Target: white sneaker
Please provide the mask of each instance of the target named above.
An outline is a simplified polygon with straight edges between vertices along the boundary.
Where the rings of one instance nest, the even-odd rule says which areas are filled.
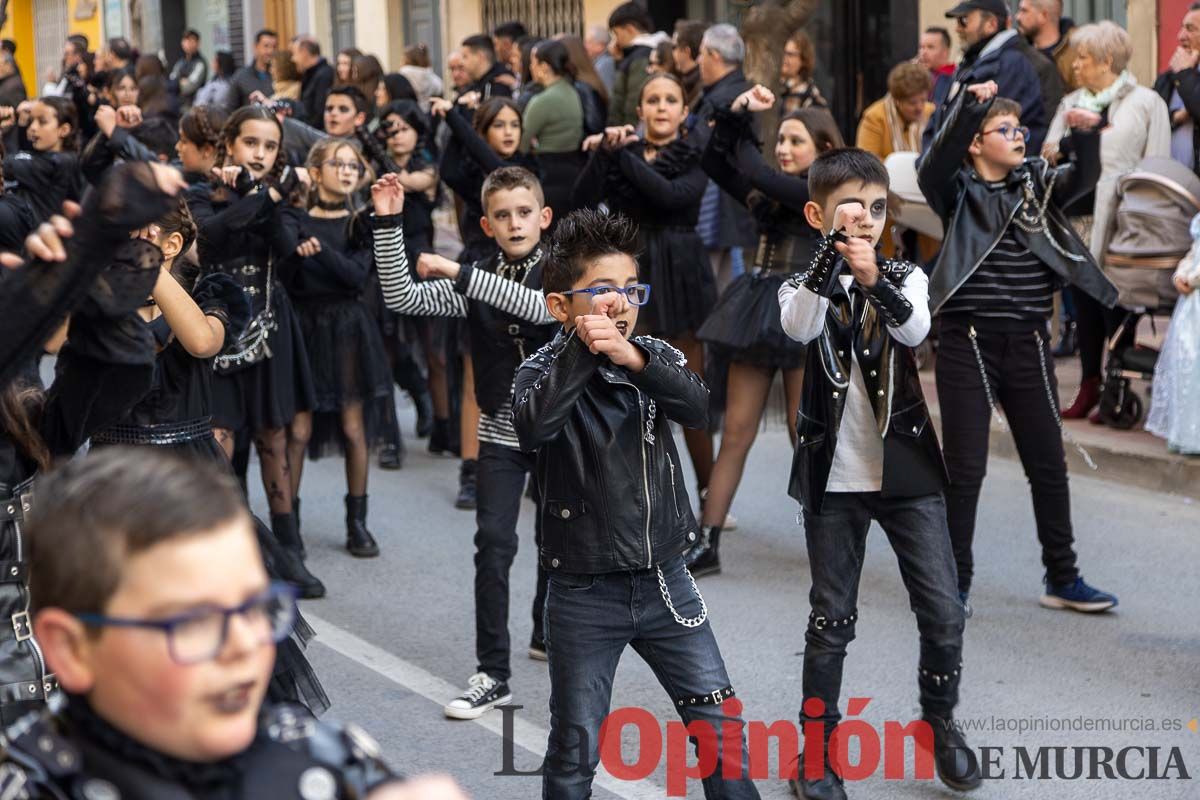
[[[448,718],[467,720],[476,719],[497,706],[505,704],[512,700],[512,695],[506,683],[498,681],[485,673],[479,672],[470,677],[467,690],[444,707],[444,713]]]

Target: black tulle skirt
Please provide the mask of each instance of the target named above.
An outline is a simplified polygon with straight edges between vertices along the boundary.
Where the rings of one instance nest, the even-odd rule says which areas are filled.
[[[361,402],[368,445],[382,444],[389,404],[393,402],[392,376],[389,362],[377,321],[373,319],[365,304],[355,299],[337,299],[317,303],[301,302],[295,308],[304,343],[315,392],[312,435],[308,454],[313,458],[344,452],[341,411],[349,405]]]
[[[639,327],[658,338],[670,338],[698,330],[706,320],[717,302],[716,284],[703,243],[694,230],[678,228],[643,228],[642,255],[640,259],[640,280],[651,285],[650,302],[639,310]]]
[[[213,396],[213,426],[227,430],[252,432],[287,427],[297,412],[311,410],[315,402],[315,392],[302,334],[290,301],[279,282],[274,287],[272,302],[275,309],[276,329],[271,332],[268,343],[272,356],[227,375],[215,374],[212,384]]]
[[[697,333],[698,338],[715,350],[719,361],[741,363],[772,369],[800,369],[804,363],[806,346],[788,337],[781,327],[778,290],[788,275],[780,272],[744,273],[731,283]]]

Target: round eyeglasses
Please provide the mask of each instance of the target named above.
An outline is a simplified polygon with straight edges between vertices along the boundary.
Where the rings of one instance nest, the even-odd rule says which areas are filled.
[[[645,305],[648,301],[651,288],[649,284],[635,284],[624,287],[618,287],[605,285],[564,291],[560,293],[564,295],[581,294],[587,294],[595,297],[613,292],[620,292],[625,294],[630,304],[637,306]]]
[[[1023,141],[1028,141],[1030,134],[1030,128],[1022,126],[1017,127],[1006,125],[1001,125],[991,130],[982,132],[980,136],[985,136],[992,133],[998,133],[1005,139],[1009,141],[1014,141],[1019,134]]]

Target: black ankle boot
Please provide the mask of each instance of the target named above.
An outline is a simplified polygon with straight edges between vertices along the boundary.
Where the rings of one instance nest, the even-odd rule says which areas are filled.
[[[368,499],[367,495],[357,496],[345,495],[347,538],[347,549],[354,557],[367,558],[379,556],[379,548],[376,541],[366,526]]]
[[[1058,358],[1062,358],[1074,356],[1078,352],[1077,329],[1076,321],[1066,321],[1061,325],[1059,341],[1052,350],[1052,356]]]
[[[430,436],[434,425],[434,416],[431,396],[426,389],[412,396],[417,415],[415,433],[418,438],[426,438]]]
[[[461,462],[460,473],[460,482],[459,491],[455,503],[456,508],[466,510],[475,509],[477,505],[477,486],[476,481],[478,461],[474,459],[466,459]]]
[[[450,430],[450,419],[444,419],[434,418],[429,436],[428,447],[428,451],[432,454],[442,454],[451,451]]]
[[[305,599],[314,599],[324,597],[327,592],[322,582],[307,569],[300,554],[302,546],[296,517],[292,514],[271,514],[272,531],[280,546],[277,555],[277,569],[282,579],[297,586],[300,591],[300,596]]]
[[[957,791],[969,791],[979,787],[982,781],[977,758],[966,742],[961,732],[953,723],[952,718],[944,718],[926,714],[922,717],[933,728],[934,738],[934,755],[937,774],[941,781],[947,786]]]
[[[802,753],[798,766],[798,777],[790,780],[789,785],[794,796],[800,800],[847,800],[843,779],[833,771],[826,755],[824,762],[824,773],[819,779],[811,780],[805,777],[804,757]]]
[[[381,469],[390,470],[399,470],[403,468],[404,454],[404,450],[402,445],[388,444],[381,448],[378,458],[378,464]]]
[[[293,514],[298,535],[299,545],[299,552],[302,559],[306,559],[307,555],[302,533],[300,507],[301,509],[301,501],[299,497],[294,497],[292,505],[293,507]]]
[[[718,574],[721,570],[719,555],[720,526],[710,526],[702,528],[700,539],[690,550],[685,553],[685,564],[695,579],[710,574]]]

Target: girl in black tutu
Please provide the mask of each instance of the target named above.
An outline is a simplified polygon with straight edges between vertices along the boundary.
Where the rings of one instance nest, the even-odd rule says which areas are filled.
[[[652,286],[649,302],[639,310],[639,330],[668,341],[685,355],[690,369],[703,375],[705,349],[695,335],[716,302],[716,286],[704,246],[696,230],[701,200],[708,179],[700,164],[701,150],[680,132],[688,113],[681,82],[672,74],[658,74],[642,85],[637,112],[644,125],[643,137],[636,136],[633,126],[613,128],[585,139],[583,149],[595,151],[575,187],[575,205],[596,206],[599,202],[639,222],[639,278]],[[713,466],[713,441],[709,431],[685,429],[684,436],[697,478],[699,492],[703,498]]]
[[[430,113],[444,118],[452,134],[441,160],[441,178],[459,197],[462,210],[458,221],[464,247],[456,260],[460,264],[474,263],[494,257],[498,251],[495,241],[483,232],[480,223],[484,215],[480,194],[485,178],[494,170],[508,166],[521,166],[538,176],[536,157],[519,152],[522,133],[521,109],[513,99],[497,97],[488,99],[472,111],[469,102],[476,93],[468,93],[455,104],[441,98],[431,98]],[[462,467],[457,508],[471,509],[476,507],[475,476],[479,451],[478,437],[479,409],[475,399],[474,372],[470,356],[462,347],[463,378],[460,421]],[[465,327],[458,327],[460,341],[466,341]]]
[[[347,550],[356,557],[375,557],[380,549],[366,526],[370,446],[379,442],[392,398],[392,380],[382,338],[361,297],[372,266],[372,240],[369,227],[349,210],[350,196],[374,179],[357,145],[348,139],[328,138],[316,143],[309,154],[308,167],[311,184],[308,209],[289,207],[280,211],[276,228],[276,247],[280,272],[294,302],[316,390],[316,400],[312,411],[298,411],[291,425],[290,459],[293,492],[297,497],[306,446],[312,459],[334,452],[344,452],[347,487],[346,504]]]
[[[229,460],[212,435],[212,359],[228,345],[234,343],[250,319],[250,307],[239,283],[224,273],[211,273],[199,278],[199,269],[183,257],[196,239],[196,227],[184,200],[175,199],[167,213],[138,233],[138,239],[153,246],[163,261],[151,296],[138,312],[153,336],[156,354],[153,381],[149,391],[115,424],[106,426],[91,437],[93,447],[116,445],[167,448],[190,458],[214,462],[229,470]],[[269,696],[276,701],[302,702],[316,714],[328,709],[329,700],[302,651],[314,631],[299,617],[292,637],[279,644]],[[279,546],[265,525],[256,518],[256,530],[268,571],[277,578],[305,571],[297,553]],[[320,597],[325,591],[318,581],[314,587],[299,587]]]
[[[246,106],[231,114],[223,129],[216,157],[218,177],[213,183],[198,183],[187,192],[187,201],[198,228],[197,243],[202,273],[223,272],[238,281],[251,307],[251,321],[241,339],[216,358],[213,385],[213,428],[218,444],[232,457],[236,432],[251,434],[258,452],[273,532],[283,548],[304,555],[295,511],[287,449],[287,428],[298,411],[312,410],[316,398],[300,328],[274,262],[271,245],[278,207],[289,197],[300,181],[281,155],[282,127],[274,114],[263,106]],[[304,570],[284,577],[315,595],[319,582]]]
[[[780,125],[774,152],[780,169],[770,168],[761,155],[749,115],[773,107],[774,95],[758,85],[735,99],[730,108],[717,111],[716,123],[703,156],[703,169],[727,192],[750,209],[758,225],[761,240],[751,269],[730,284],[697,335],[713,349],[719,362],[728,364],[725,414],[721,445],[703,507],[702,537],[686,558],[694,576],[720,571],[718,551],[720,533],[757,432],[776,370],[783,370],[789,433],[793,440],[803,374],[804,348],[782,331],[777,292],[789,274],[807,270],[820,234],[805,221],[804,206],[808,201],[807,170],[820,152],[844,145],[833,118],[824,109],[808,108],[787,114]]]

